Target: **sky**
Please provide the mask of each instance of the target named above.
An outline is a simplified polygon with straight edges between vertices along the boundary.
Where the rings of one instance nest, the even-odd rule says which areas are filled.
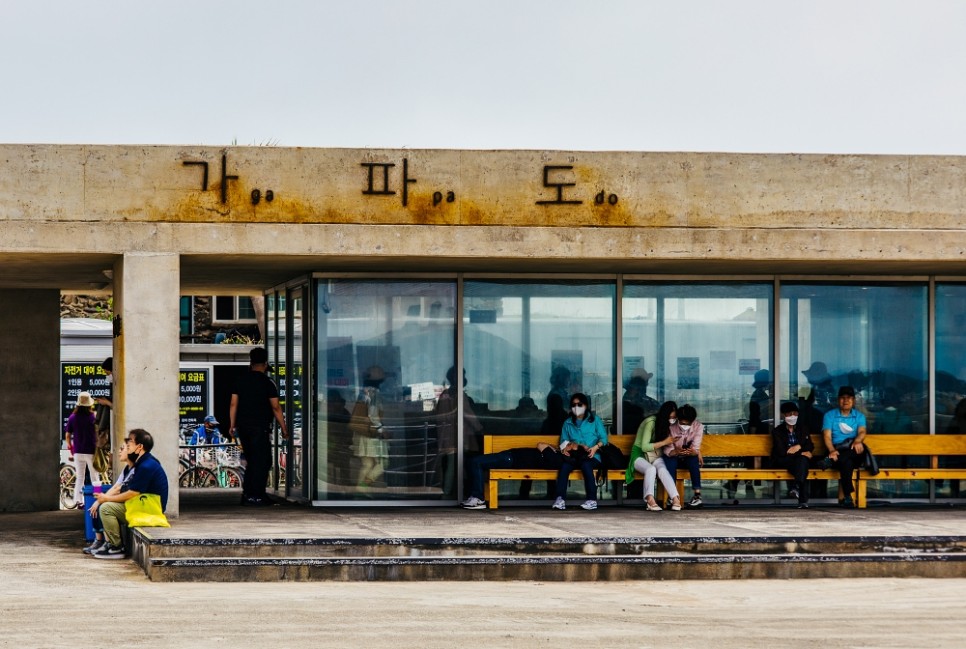
[[[262,145],[292,147],[522,149],[800,153],[966,154],[966,3],[952,0],[717,1],[429,0],[220,0],[106,1],[0,0],[0,143]]]

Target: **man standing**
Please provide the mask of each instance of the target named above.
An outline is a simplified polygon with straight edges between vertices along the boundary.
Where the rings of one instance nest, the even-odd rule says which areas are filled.
[[[159,461],[149,453],[153,447],[153,437],[145,429],[132,429],[124,441],[128,459],[133,465],[133,470],[128,480],[117,493],[95,493],[96,501],[90,509],[90,515],[99,517],[107,542],[91,554],[97,559],[124,559],[125,550],[121,533],[121,523],[126,520],[126,502],[143,494],[151,494],[160,496],[162,512],[166,507],[168,496],[168,480],[165,472]]]
[[[273,419],[277,421],[286,440],[288,435],[283,413],[279,403],[277,385],[267,376],[268,356],[266,348],[258,347],[250,351],[250,372],[239,378],[233,390],[230,407],[230,434],[241,443],[247,461],[241,501],[243,505],[270,505],[266,490],[271,461],[271,424]]]
[[[854,409],[855,393],[853,386],[842,386],[838,392],[838,407],[828,411],[823,418],[823,434],[825,445],[829,452],[828,459],[839,471],[841,485],[844,497],[841,506],[851,508],[855,506],[852,496],[854,470],[862,465],[866,450],[863,441],[867,433],[867,424],[864,414]]]

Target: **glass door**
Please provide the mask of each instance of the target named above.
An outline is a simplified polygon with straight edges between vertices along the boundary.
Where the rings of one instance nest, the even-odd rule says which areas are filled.
[[[304,285],[287,290],[286,331],[286,361],[284,368],[280,368],[279,383],[280,399],[283,403],[289,436],[287,440],[282,440],[278,461],[280,469],[279,475],[284,477],[284,488],[286,497],[297,499],[308,499],[306,491],[307,457],[303,450],[305,412],[304,385],[303,377],[306,372],[305,360],[310,357],[302,351],[306,339],[303,334],[305,324],[304,311],[306,289]]]

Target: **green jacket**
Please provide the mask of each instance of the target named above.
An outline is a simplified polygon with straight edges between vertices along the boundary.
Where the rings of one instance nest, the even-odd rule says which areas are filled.
[[[629,484],[633,482],[635,478],[634,464],[637,458],[641,457],[647,452],[654,450],[654,443],[653,439],[656,428],[656,415],[651,415],[644,419],[638,429],[635,441],[632,447],[625,476],[625,483]]]

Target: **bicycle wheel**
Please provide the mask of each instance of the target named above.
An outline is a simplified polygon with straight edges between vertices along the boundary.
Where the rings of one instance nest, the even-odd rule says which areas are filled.
[[[227,467],[223,467],[219,476],[219,482],[221,487],[228,488],[241,488],[242,484],[242,475],[235,469]]]
[[[64,509],[75,509],[74,493],[76,478],[76,472],[73,466],[63,463],[60,467],[60,506]]]
[[[217,478],[211,470],[203,467],[193,467],[181,475],[179,479],[179,486],[183,488],[204,488],[217,486],[218,482]]]

